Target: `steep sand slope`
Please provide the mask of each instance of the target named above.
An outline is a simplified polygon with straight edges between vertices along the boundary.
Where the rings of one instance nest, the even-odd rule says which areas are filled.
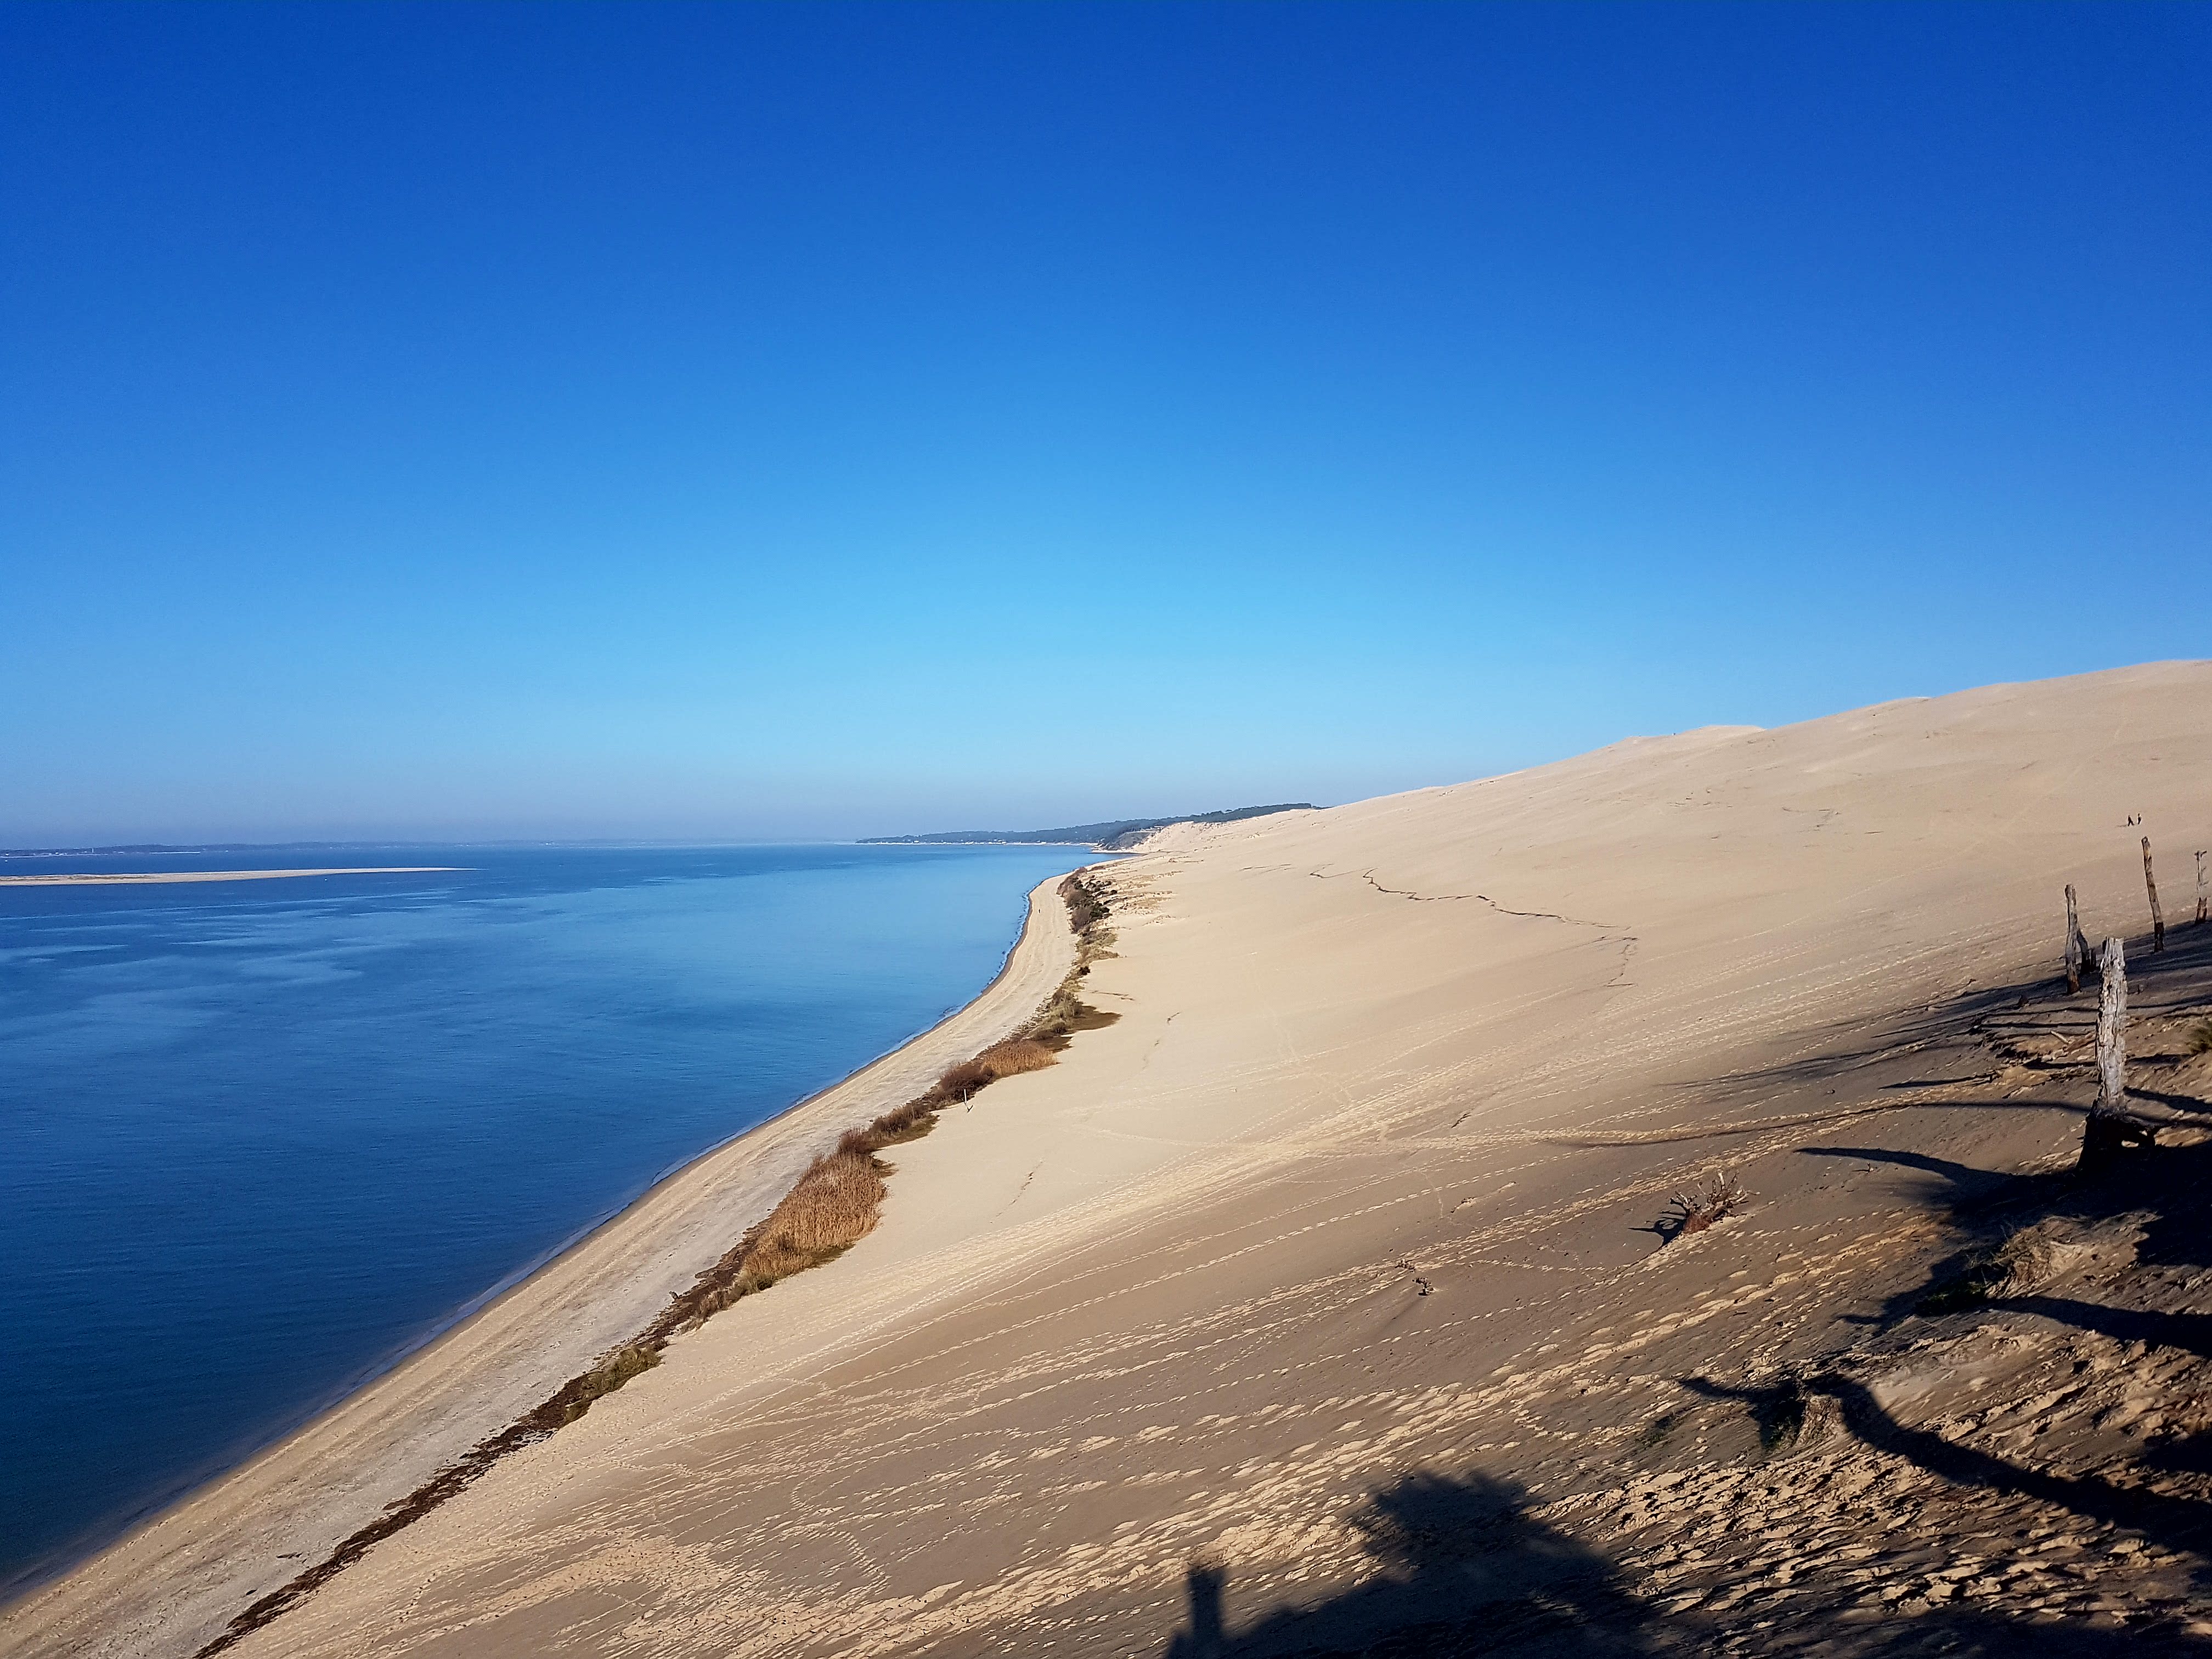
[[[2093,934],[2143,926],[2136,812],[2166,856],[2170,917],[2184,911],[2188,848],[2212,840],[2212,665],[2187,663],[1893,704],[1776,732],[1715,730],[1633,742],[1514,776],[1214,830],[1176,831],[1117,869],[1119,951],[1089,982],[1121,1023],[1081,1037],[1058,1067],[1004,1082],[899,1155],[884,1225],[838,1261],[747,1303],[673,1346],[663,1365],[391,1542],[235,1651],[258,1655],[1156,1653],[1195,1607],[1186,1651],[1205,1651],[1217,1569],[1243,1653],[1345,1641],[1384,1588],[1400,1620],[1431,1615],[1403,1540],[1543,1515],[1546,1562],[1578,1560],[1571,1505],[1653,1509],[1623,1482],[1699,1364],[1734,1389],[1795,1350],[1857,1340],[1838,1311],[1869,1313],[1920,1271],[1942,1219],[1870,1147],[1882,1134],[1924,1159],[2001,1174],[2064,1156],[2080,1127],[2064,1100],[1960,1094],[1961,1021],[2002,988],[2048,975],[2063,882],[2076,882]],[[1756,1192],[1744,1218],[1662,1250],[1650,1230],[1682,1182],[1724,1158]],[[1727,1452],[1718,1421],[1692,1436],[1699,1455]]]

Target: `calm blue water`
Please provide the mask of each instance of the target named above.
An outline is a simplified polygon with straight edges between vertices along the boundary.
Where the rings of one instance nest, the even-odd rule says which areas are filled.
[[[0,873],[383,864],[469,866],[463,872],[144,887],[0,888],[0,1583],[7,1583],[93,1542],[328,1402],[692,1156],[834,1081],[969,1000],[991,979],[1019,930],[1029,887],[1090,857],[1076,848],[811,847],[697,849],[353,848],[0,862]]]

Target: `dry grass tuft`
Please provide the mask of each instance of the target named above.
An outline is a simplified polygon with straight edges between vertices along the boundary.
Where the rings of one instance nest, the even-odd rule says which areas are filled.
[[[1043,1068],[1055,1063],[1056,1056],[1054,1051],[1043,1043],[1026,1038],[1012,1038],[985,1050],[977,1059],[991,1071],[994,1080]]]
[[[815,1159],[770,1213],[689,1290],[677,1297],[641,1340],[659,1346],[740,1299],[811,1267],[832,1260],[874,1228],[878,1218],[889,1167],[872,1155],[878,1146],[926,1133],[926,1127],[884,1130],[885,1118],[865,1129],[849,1132],[832,1152]]]
[[[1064,1048],[1075,1033],[1109,1026],[1119,1018],[1118,1013],[1097,1009],[1083,1001],[1076,990],[1080,974],[1087,972],[1087,967],[1069,976],[1025,1030],[1026,1037],[1050,1049]]]
[[[934,1127],[939,1112],[950,1100],[935,1089],[879,1117],[865,1128],[850,1131],[838,1142],[841,1152],[874,1152],[890,1146],[919,1139]]]
[[[1042,1040],[1024,1036],[1009,1039],[986,1049],[974,1058],[948,1070],[939,1079],[939,1089],[951,1101],[965,1101],[988,1085],[1006,1077],[1041,1069],[1055,1062],[1054,1047]]]
[[[797,1272],[834,1258],[870,1231],[876,1224],[886,1188],[883,1177],[886,1169],[872,1154],[842,1146],[816,1160],[756,1231],[740,1266],[741,1294],[765,1288]]]
[[[963,1062],[949,1069],[940,1077],[939,1087],[951,1102],[965,1102],[994,1079],[989,1071],[976,1059]]]
[[[2191,1029],[2186,1036],[2187,1051],[2193,1055],[2212,1053],[2212,1020],[2204,1020]]]
[[[1973,1254],[1962,1271],[1931,1286],[1917,1302],[1914,1311],[1923,1316],[1938,1316],[1974,1307],[2002,1294],[2021,1294],[2038,1283],[2051,1271],[2056,1254],[2051,1237],[2045,1226],[2034,1226],[2012,1233],[1994,1248]]]
[[[660,1364],[660,1346],[645,1342],[634,1342],[618,1349],[591,1370],[574,1379],[533,1414],[546,1429],[560,1426],[583,1416],[594,1401],[623,1387],[629,1381]]]
[[[1657,1229],[1665,1243],[1684,1235],[1701,1232],[1741,1208],[1748,1195],[1732,1172],[1719,1171],[1675,1196],[1667,1214],[1662,1218]]]

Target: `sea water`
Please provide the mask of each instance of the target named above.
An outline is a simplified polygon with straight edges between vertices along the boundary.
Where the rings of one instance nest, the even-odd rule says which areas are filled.
[[[0,860],[0,874],[379,865],[462,866],[451,872],[295,878],[218,884],[0,887],[0,1587],[54,1568],[357,1386],[697,1154],[834,1082],[973,998],[993,977],[1020,930],[1029,888],[1093,856],[1073,847],[883,848],[815,846],[697,848],[354,847]]]

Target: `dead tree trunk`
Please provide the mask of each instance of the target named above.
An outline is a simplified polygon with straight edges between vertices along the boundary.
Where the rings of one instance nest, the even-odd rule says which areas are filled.
[[[2124,1110],[2125,1088],[2127,994],[2124,944],[2117,938],[2107,938],[2100,957],[2101,987],[2096,1042],[2100,1110],[2114,1112]]]
[[[2066,913],[2066,937],[2064,951],[2065,974],[2069,994],[2079,994],[2081,968],[2087,955],[2087,941],[2079,927],[2075,888],[2069,883],[2064,889]]]
[[[2079,1163],[2087,1169],[2126,1147],[2154,1145],[2154,1132],[2147,1126],[2129,1120],[2126,1103],[2126,1042],[2127,1002],[2124,949],[2119,938],[2108,938],[2099,958],[2101,988],[2096,1038],[2096,1059],[2099,1078],[2098,1098],[2086,1121]]]
[[[2212,918],[2212,913],[2209,915],[2207,878],[2206,851],[2199,850],[2195,854],[2197,878],[2197,900],[2195,922],[2201,925]]]
[[[2154,952],[2161,952],[2163,949],[2164,926],[2153,872],[2151,844],[2148,837],[2143,837],[2142,843],[2145,877],[2153,923]]]

